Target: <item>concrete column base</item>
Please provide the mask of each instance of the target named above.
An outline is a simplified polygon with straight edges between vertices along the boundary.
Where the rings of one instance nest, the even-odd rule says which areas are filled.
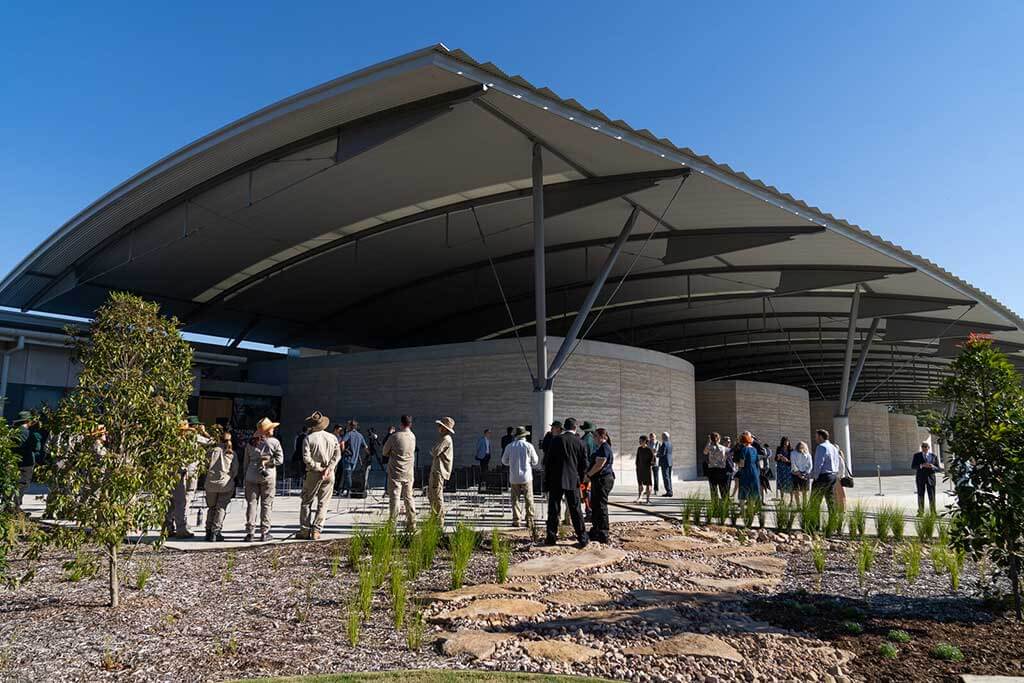
[[[847,466],[853,471],[852,444],[850,433],[850,420],[848,416],[835,416],[833,419],[833,442],[842,450],[846,457]]]
[[[539,390],[534,390],[534,421],[532,427],[531,441],[535,444],[539,445],[553,420],[553,390]]]

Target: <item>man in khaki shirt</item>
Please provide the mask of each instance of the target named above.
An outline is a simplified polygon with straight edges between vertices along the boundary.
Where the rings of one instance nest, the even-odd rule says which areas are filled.
[[[319,412],[314,412],[305,422],[308,433],[303,443],[303,459],[306,469],[306,473],[301,497],[300,514],[300,530],[295,538],[319,540],[332,493],[335,469],[341,457],[339,442],[335,434],[324,431],[331,420]],[[314,499],[318,502],[315,519],[311,522],[311,506]]]
[[[401,418],[401,429],[389,436],[384,447],[384,456],[388,461],[389,520],[393,522],[397,519],[399,495],[404,503],[407,528],[411,531],[415,529],[416,512],[413,497],[413,488],[416,440],[415,436],[411,429],[412,417],[404,414]]]
[[[239,467],[239,462],[234,452],[231,432],[225,428],[220,437],[219,443],[208,451],[208,467],[204,486],[208,510],[205,539],[209,542],[226,540],[221,533],[228,506],[235,493],[235,480]]]
[[[444,417],[435,421],[438,427],[439,436],[438,440],[431,450],[432,460],[428,491],[428,497],[433,513],[437,515],[443,527],[444,519],[444,505],[443,492],[446,481],[450,479],[453,465],[453,450],[454,420],[450,417]]]

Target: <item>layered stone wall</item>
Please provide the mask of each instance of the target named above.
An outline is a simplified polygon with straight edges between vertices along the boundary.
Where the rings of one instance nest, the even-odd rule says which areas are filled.
[[[317,409],[339,422],[352,418],[381,430],[397,422],[401,413],[413,414],[423,464],[436,435],[434,419],[447,414],[456,420],[455,456],[457,466],[474,463],[475,445],[484,428],[492,430],[493,453],[498,456],[500,439],[507,426],[530,424],[534,411],[532,383],[517,342],[509,339],[461,344],[289,359],[283,404],[285,439],[291,439],[304,416]],[[677,478],[692,478],[696,473],[696,458],[690,445],[694,442],[694,392],[693,365],[677,357],[631,347],[584,341],[559,374],[554,384],[554,415],[559,420],[572,416],[610,430],[617,459],[617,476],[623,485],[635,484],[634,455],[640,433],[669,431],[675,444],[674,473]],[[538,443],[545,430],[537,426],[532,440]],[[556,349],[562,340],[551,337],[548,348]],[[532,351],[533,339],[525,339],[523,344]]]
[[[873,475],[878,467],[884,475],[892,472],[892,465],[889,418],[888,408],[885,404],[864,403],[856,402],[851,404],[849,417],[852,446],[853,472],[858,475]],[[836,410],[836,402],[828,401],[812,401],[810,405],[811,430],[823,428],[831,433],[833,429],[833,420]]]
[[[808,391],[800,388],[770,383],[731,380],[721,380],[697,383],[695,392],[697,409],[696,449],[703,449],[708,433],[715,431],[735,438],[744,430],[750,431],[774,449],[782,436],[788,436],[794,445],[801,440],[810,443],[810,420]]]
[[[895,474],[911,474],[911,463],[913,454],[919,451],[922,441],[916,416],[896,413],[891,413],[889,417],[890,437],[890,471]]]

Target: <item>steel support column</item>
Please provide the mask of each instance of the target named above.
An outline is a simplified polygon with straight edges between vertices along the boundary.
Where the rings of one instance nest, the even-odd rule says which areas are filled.
[[[856,284],[854,289],[849,317],[848,335],[843,361],[839,403],[837,407],[837,411],[833,421],[833,435],[835,442],[845,453],[847,464],[852,471],[853,466],[852,455],[852,440],[850,435],[848,411],[850,370],[853,357],[853,347],[855,339],[860,300],[860,285]]]
[[[869,330],[867,336],[862,343],[861,349],[857,365],[849,382],[848,397],[848,402],[851,402],[855,393],[859,379],[865,366],[870,348],[880,325],[881,319],[873,319]],[[843,414],[848,414],[848,406],[844,406]]]
[[[532,432],[534,441],[538,441],[543,435],[553,419],[553,395],[548,377],[546,338],[546,282],[545,259],[543,149],[540,143],[535,141],[532,148],[532,183],[534,246],[534,285],[536,341],[535,416]]]
[[[618,257],[631,234],[635,225],[639,212],[637,208],[633,208],[586,297],[576,314],[575,318],[558,351],[548,371],[548,387],[568,358],[581,330],[609,276],[616,262]]]

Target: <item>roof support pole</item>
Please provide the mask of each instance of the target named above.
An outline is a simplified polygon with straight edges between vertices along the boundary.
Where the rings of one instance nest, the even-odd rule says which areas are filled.
[[[583,303],[577,312],[571,327],[564,339],[548,371],[549,383],[553,380],[568,358],[583,326],[610,274],[622,250],[633,230],[639,212],[637,208],[633,208],[586,297]]]
[[[856,390],[859,379],[865,366],[870,348],[878,330],[881,320],[880,318],[874,318],[872,322],[866,338],[862,341],[860,353],[857,365],[849,382],[848,397],[848,401],[852,401],[852,398]],[[843,414],[848,414],[848,406],[844,406]]]
[[[536,344],[536,372],[534,392],[535,396],[535,420],[532,431],[535,441],[544,434],[553,419],[553,394],[548,376],[546,337],[546,281],[545,258],[544,203],[543,150],[540,143],[535,141],[532,147],[532,183],[534,246],[534,288]]]
[[[853,355],[853,347],[855,339],[860,300],[860,284],[856,284],[854,288],[849,318],[848,336],[846,342],[842,372],[839,403],[838,402],[836,415],[833,421],[833,433],[836,443],[845,454],[846,462],[852,473],[852,440],[850,434],[848,410],[850,372]]]

